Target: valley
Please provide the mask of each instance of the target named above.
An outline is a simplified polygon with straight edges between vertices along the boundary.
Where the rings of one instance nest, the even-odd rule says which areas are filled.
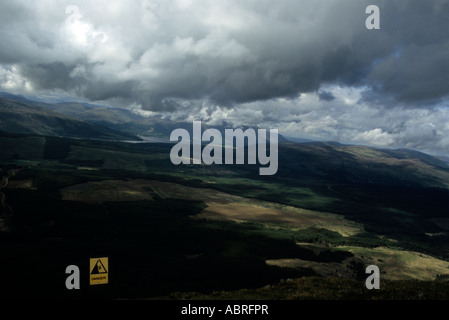
[[[140,144],[33,136],[0,137],[3,147],[2,170],[21,168],[1,191],[13,213],[8,215],[9,231],[1,234],[2,257],[0,261],[7,274],[25,274],[22,286],[48,287],[48,292],[44,296],[51,297],[56,293],[68,298],[69,292],[56,289],[64,274],[55,277],[57,269],[95,255],[109,256],[116,269],[114,284],[99,296],[110,298],[143,298],[176,296],[183,292],[196,296],[229,290],[255,290],[268,285],[276,287],[284,279],[300,279],[304,277],[340,278],[363,285],[363,267],[372,263],[378,264],[386,281],[409,281],[434,282],[437,277],[448,273],[448,236],[445,229],[440,227],[446,214],[445,182],[436,178],[437,173],[446,171],[414,159],[416,165],[427,169],[419,173],[427,179],[411,178],[407,173],[411,168],[399,159],[383,159],[377,163],[380,174],[378,178],[388,182],[381,189],[364,178],[374,175],[373,169],[363,169],[357,175],[343,176],[344,169],[330,177],[326,172],[335,169],[325,156],[321,166],[314,161],[309,163],[303,153],[302,166],[311,166],[306,170],[284,160],[301,146],[281,145],[279,177],[260,177],[253,166],[175,166],[168,160],[170,145],[156,143]],[[311,158],[318,151],[345,153],[345,147],[339,145],[338,150],[328,147],[306,145],[301,151]],[[133,272],[141,276],[140,286],[130,285],[128,261],[133,261]],[[426,193],[426,202],[410,203],[409,192]],[[77,297],[96,297],[98,291],[88,288]],[[26,150],[26,159],[20,154],[33,139],[33,149]],[[433,204],[432,211],[421,211],[427,202]],[[409,185],[401,186],[397,179],[411,181]],[[29,265],[37,266],[32,273],[26,272]],[[10,283],[10,292],[14,294],[16,284]],[[321,282],[320,290],[326,290],[327,282]]]
[[[255,298],[278,299],[383,299],[415,299],[419,290],[426,293],[419,298],[449,298],[449,236],[447,229],[449,202],[449,166],[442,160],[411,150],[391,150],[322,142],[296,143],[282,140],[279,145],[279,169],[275,176],[260,176],[256,165],[175,165],[169,160],[172,144],[155,142],[131,143],[124,134],[123,140],[74,137],[3,131],[0,135],[0,154],[1,184],[0,241],[3,293],[11,297],[32,297],[74,299],[189,299]],[[108,256],[114,271],[107,287],[89,287],[86,276],[82,282],[83,291],[71,292],[63,288],[65,266],[72,264],[80,265],[82,274],[88,273],[85,261],[94,256]],[[365,267],[371,264],[379,265],[383,291],[374,294],[364,287]]]

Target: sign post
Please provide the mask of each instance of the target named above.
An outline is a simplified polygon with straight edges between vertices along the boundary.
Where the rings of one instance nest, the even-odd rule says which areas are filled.
[[[108,272],[109,268],[108,263],[108,259],[107,257],[103,257],[101,258],[91,258],[90,261],[90,285],[105,284],[109,283],[108,282]]]

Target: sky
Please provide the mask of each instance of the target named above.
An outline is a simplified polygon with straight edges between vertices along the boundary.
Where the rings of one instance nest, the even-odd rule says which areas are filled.
[[[175,120],[201,120],[213,126],[228,123],[265,128],[278,128],[281,135],[394,148],[408,148],[436,154],[449,154],[449,0],[275,0],[172,0],[70,1],[58,0],[16,1],[0,0],[0,91],[46,97],[66,97],[132,109],[144,115],[160,115]],[[368,5],[378,5],[380,13],[380,29],[366,29],[365,22],[370,15],[364,11]]]

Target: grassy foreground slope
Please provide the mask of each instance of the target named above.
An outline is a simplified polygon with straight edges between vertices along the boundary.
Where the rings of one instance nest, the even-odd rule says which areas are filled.
[[[196,292],[183,293],[177,292],[165,297],[158,297],[158,299],[195,300],[269,300],[273,299],[278,300],[449,300],[449,283],[445,281],[387,280],[383,281],[380,290],[366,290],[364,282],[338,277],[312,277],[314,276],[283,280],[276,285],[271,285],[256,289],[244,289],[233,291],[216,291],[210,294],[203,294]]]

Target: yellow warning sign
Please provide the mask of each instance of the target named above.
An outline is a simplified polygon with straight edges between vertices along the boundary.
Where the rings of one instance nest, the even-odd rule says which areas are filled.
[[[107,257],[103,257],[101,258],[91,258],[90,261],[90,285],[105,284],[109,283],[108,282],[108,272],[109,268],[108,263],[108,259]]]

